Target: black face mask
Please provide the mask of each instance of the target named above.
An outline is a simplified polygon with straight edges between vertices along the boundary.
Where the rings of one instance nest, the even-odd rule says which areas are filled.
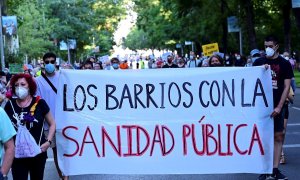
[[[222,65],[220,64],[211,64],[210,67],[220,67]]]

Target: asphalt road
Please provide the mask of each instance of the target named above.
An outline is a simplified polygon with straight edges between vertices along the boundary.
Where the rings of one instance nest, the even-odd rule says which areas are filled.
[[[287,129],[286,140],[284,147],[284,152],[285,150],[287,160],[287,164],[279,166],[282,172],[288,176],[290,180],[296,180],[300,179],[299,166],[300,168],[300,120],[300,88],[297,88],[294,103],[290,107],[290,116]],[[259,176],[256,174],[228,174],[206,175],[191,175],[177,174],[175,175],[92,175],[74,176],[70,177],[70,180],[95,180],[99,179],[104,180],[200,180],[241,180],[239,179],[248,180],[252,180],[257,178]],[[48,152],[49,158],[47,161],[44,178],[46,180],[57,180],[59,179],[55,168],[52,156],[51,151]]]

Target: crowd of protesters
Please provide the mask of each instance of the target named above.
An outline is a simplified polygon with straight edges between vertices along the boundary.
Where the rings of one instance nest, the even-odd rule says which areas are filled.
[[[289,63],[289,67],[283,71],[291,71],[297,67],[295,59],[291,57],[289,53],[285,52],[279,55],[278,46],[278,40],[270,38],[265,40],[266,51],[261,51],[257,49],[253,49],[248,56],[243,56],[239,54],[225,55],[222,53],[215,53],[209,57],[199,56],[192,56],[188,58],[170,54],[164,58],[160,57],[147,56],[131,57],[127,59],[120,57],[115,57],[105,61],[101,61],[94,57],[90,57],[80,64],[76,64],[72,65],[67,63],[62,63],[56,66],[56,56],[52,53],[46,53],[44,57],[36,67],[29,68],[25,68],[23,73],[15,76],[11,79],[11,75],[8,69],[0,72],[0,103],[1,107],[5,107],[6,112],[10,116],[3,115],[0,108],[0,115],[8,119],[8,117],[16,124],[13,111],[19,111],[24,114],[25,110],[29,112],[37,100],[40,104],[36,107],[41,109],[42,114],[39,113],[37,119],[41,119],[36,125],[32,122],[28,123],[26,127],[30,129],[36,128],[36,135],[40,128],[44,128],[46,133],[42,135],[42,154],[27,161],[16,158],[12,163],[14,178],[27,177],[28,172],[32,173],[31,176],[42,178],[47,155],[44,153],[51,146],[56,157],[55,139],[53,129],[55,126],[55,121],[53,118],[55,104],[53,96],[56,94],[55,89],[58,83],[58,73],[54,73],[60,69],[101,70],[115,70],[138,69],[182,68],[220,67],[227,67],[231,66],[244,67],[249,67],[256,65],[271,64],[266,60],[274,59],[285,65]],[[284,113],[284,128],[279,130],[286,132],[286,125],[288,117],[288,104],[292,102],[292,97],[279,95],[279,97],[283,97],[286,99],[278,110],[276,106],[274,112],[279,114]],[[296,89],[295,82],[293,72],[287,72],[288,76],[282,78],[285,79],[291,79],[291,90],[293,93]],[[282,148],[283,138],[280,139],[281,147],[277,149],[281,151],[280,163],[286,163],[286,159]],[[25,166],[30,162],[33,162],[38,161],[39,168],[39,172],[36,172],[36,167]],[[275,165],[273,175],[278,176],[284,176],[278,169],[278,165]],[[11,130],[10,135],[4,143],[5,149],[9,148],[5,143],[10,141],[15,132]],[[60,178],[65,178],[60,171],[56,161],[56,165]],[[6,167],[5,171],[1,172],[6,178],[7,173],[7,166],[2,165],[2,167]],[[45,117],[48,124],[45,128],[42,121]],[[35,95],[41,96],[44,100],[38,101]],[[270,175],[262,175],[260,179],[266,179]],[[40,134],[33,137],[38,141]],[[8,103],[9,99],[13,99],[13,104]],[[6,157],[4,163],[12,158]],[[275,145],[278,141],[275,136]],[[274,52],[270,55],[271,48]],[[9,167],[12,162],[7,162]],[[15,110],[11,108],[14,106]]]

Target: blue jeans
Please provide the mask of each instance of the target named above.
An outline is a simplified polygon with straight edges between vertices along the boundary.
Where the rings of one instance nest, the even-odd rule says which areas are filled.
[[[3,175],[0,170],[0,180],[3,180]],[[0,168],[1,170],[1,166]]]

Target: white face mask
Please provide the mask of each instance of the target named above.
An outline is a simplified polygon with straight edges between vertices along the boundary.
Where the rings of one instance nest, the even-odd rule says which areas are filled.
[[[155,69],[157,67],[155,61],[152,65],[152,68]]]
[[[289,60],[289,57],[283,57],[287,60]]]
[[[268,47],[265,49],[266,53],[267,58],[268,57],[272,57],[275,53],[274,49],[269,47]]]
[[[23,99],[28,96],[29,92],[29,89],[22,87],[18,87],[14,90],[17,92],[15,92],[17,97],[21,99]]]

